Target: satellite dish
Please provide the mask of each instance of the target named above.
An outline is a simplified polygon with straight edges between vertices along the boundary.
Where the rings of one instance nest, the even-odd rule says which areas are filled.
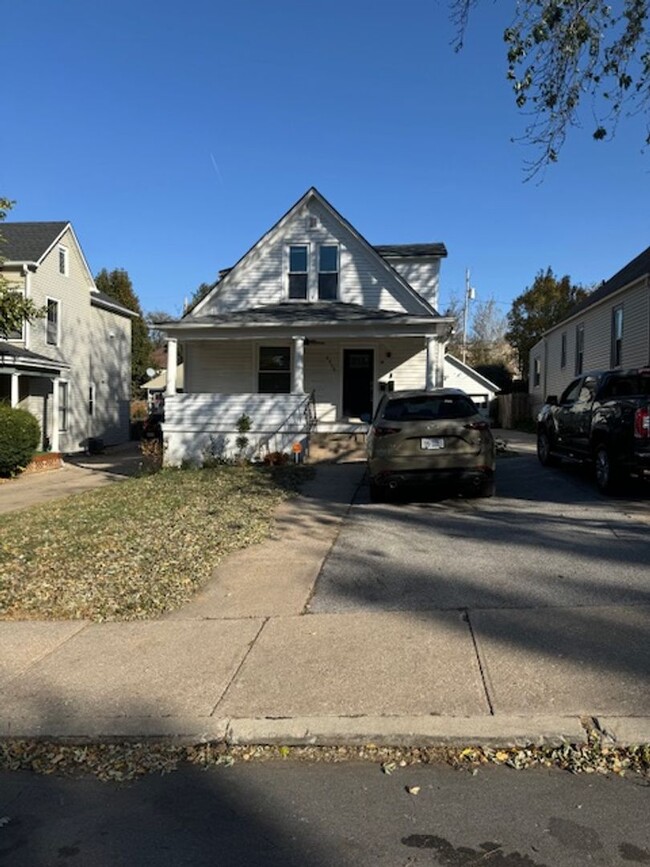
[[[150,367],[146,369],[146,373],[149,378],[153,378],[156,374],[156,371],[152,368]]]

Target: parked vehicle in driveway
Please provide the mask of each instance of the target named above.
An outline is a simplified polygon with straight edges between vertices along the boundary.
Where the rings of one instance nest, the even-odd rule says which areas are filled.
[[[594,463],[597,486],[603,493],[611,493],[629,476],[650,477],[650,368],[629,370],[597,371],[584,374],[573,380],[559,398],[552,395],[548,397],[537,418],[537,449],[540,462],[546,466],[558,463],[562,458]]]
[[[397,391],[384,394],[375,414],[367,439],[367,451],[371,498],[376,501],[384,498],[389,491],[410,485],[421,485],[430,488],[439,486],[444,482],[455,482],[466,491],[478,496],[492,496],[494,492],[495,446],[489,425],[471,399],[461,390],[448,388],[429,391]]]

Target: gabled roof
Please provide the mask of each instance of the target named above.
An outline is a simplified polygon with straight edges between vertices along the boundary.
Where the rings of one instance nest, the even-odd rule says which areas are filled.
[[[224,275],[215,285],[196,305],[185,312],[184,316],[190,316],[194,320],[194,314],[202,308],[212,298],[218,295],[227,285],[232,274],[251,253],[265,242],[267,238],[287,221],[302,207],[311,199],[315,199],[343,226],[354,236],[376,261],[379,267],[383,268],[422,308],[425,315],[434,316],[440,315],[390,264],[358,231],[352,224],[335,209],[315,187],[311,187],[265,234],[238,260],[232,268],[219,272]]]
[[[434,243],[402,244],[394,245],[374,245],[375,251],[385,258],[425,258],[434,257],[438,258],[448,256],[447,250],[444,243]]]
[[[500,391],[500,387],[484,376],[473,368],[451,354],[446,352],[444,360],[448,362],[454,367],[464,374],[490,390],[497,392]]]
[[[639,279],[650,274],[650,247],[648,247],[607,281],[603,283],[586,298],[581,301],[570,313],[566,318],[572,318],[577,314],[597,303]]]
[[[0,256],[11,262],[39,262],[42,258],[70,224],[66,221],[56,222],[8,222],[0,224]]]

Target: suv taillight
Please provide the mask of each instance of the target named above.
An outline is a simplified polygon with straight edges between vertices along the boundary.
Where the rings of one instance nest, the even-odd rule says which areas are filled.
[[[399,433],[401,430],[401,428],[395,427],[383,427],[373,426],[373,432],[375,437],[380,437],[393,434]]]
[[[637,410],[636,409],[634,426],[635,436],[639,438],[646,438],[650,437],[650,410],[647,408],[642,408]]]
[[[477,421],[475,422],[467,423],[463,426],[467,429],[484,431],[489,429],[489,423],[484,421]]]

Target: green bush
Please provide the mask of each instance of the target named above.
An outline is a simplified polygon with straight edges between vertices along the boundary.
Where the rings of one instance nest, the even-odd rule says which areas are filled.
[[[40,440],[40,428],[37,420],[32,414],[25,410],[10,407],[6,404],[0,404],[0,476],[13,475],[28,464],[37,448]]]

